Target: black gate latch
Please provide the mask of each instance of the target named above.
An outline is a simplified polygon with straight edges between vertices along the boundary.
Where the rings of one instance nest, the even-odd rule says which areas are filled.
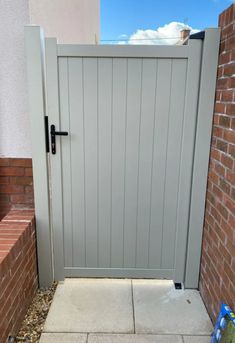
[[[55,126],[56,125],[51,125],[50,129],[51,139],[51,150],[52,154],[56,154],[56,136],[68,136],[68,132],[64,131],[56,131]]]

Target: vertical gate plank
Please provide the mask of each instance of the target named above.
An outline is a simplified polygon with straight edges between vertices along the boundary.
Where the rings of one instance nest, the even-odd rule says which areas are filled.
[[[186,73],[187,63],[185,60],[175,59],[172,63],[172,79],[171,90],[170,111],[167,150],[166,175],[164,207],[164,226],[162,244],[162,268],[169,269],[174,267],[175,249],[175,243],[176,227],[178,204],[178,189],[180,165],[181,148],[182,138],[182,131],[185,97]]]
[[[137,193],[138,173],[139,141],[139,131],[140,119],[141,103],[142,71],[142,59],[133,59],[128,65],[127,105],[126,132],[126,156],[125,161],[126,165],[125,178],[125,212],[124,235],[124,267],[131,267],[135,266],[136,235],[137,203]]]
[[[139,139],[139,155],[138,178],[138,196],[137,203],[138,201],[137,216],[137,231],[136,254],[136,267],[141,268],[147,268],[148,266],[149,231],[150,219],[150,210],[151,178],[152,163],[153,141],[154,120],[156,87],[157,59],[145,59],[143,62],[142,89],[141,100],[141,113]]]
[[[84,111],[85,115],[84,120],[85,148],[85,183],[86,197],[85,201],[86,213],[86,267],[98,267],[98,246],[97,248],[98,234],[97,222],[98,214],[98,189],[97,174],[98,170],[97,149],[98,138],[97,131],[97,123],[98,125],[97,116],[97,58],[84,58],[84,66],[83,64],[84,72]]]
[[[73,263],[73,267],[84,267],[85,265],[85,209],[85,205],[84,198],[85,200],[84,169],[84,129],[83,94],[83,58],[69,58],[69,86],[70,108],[70,138],[71,158],[72,200],[71,209],[72,207],[72,218],[73,228],[72,243]],[[67,206],[66,202],[63,206]]]
[[[153,148],[151,182],[151,192],[150,215],[149,238],[149,268],[161,268],[162,240],[163,224],[164,202],[165,169],[167,150],[167,140],[169,120],[169,110],[172,64],[171,59],[158,59],[157,81],[157,85],[155,117],[154,127]]]
[[[125,146],[126,114],[127,90],[127,59],[117,58],[113,58],[113,92],[112,115],[112,180],[111,215],[111,267],[123,267],[124,243],[123,228],[124,230],[124,197],[125,163]]]
[[[63,143],[61,145],[62,178],[63,180],[62,184],[63,200],[63,228],[64,250],[64,258],[65,266],[68,267],[73,265],[72,261],[73,235],[72,208],[72,198],[71,200],[72,184],[73,180],[71,178],[71,152],[70,150],[71,146],[70,139],[71,141],[69,102],[68,74],[68,58],[64,57],[59,59],[58,63],[59,69],[59,87],[60,107],[60,111],[64,114],[60,117],[61,127],[64,128],[70,132],[68,139],[63,139]],[[58,145],[58,138],[57,143]]]
[[[111,144],[112,125],[112,59],[108,58],[98,59],[98,229],[98,265],[104,267],[110,267],[110,233],[111,211],[111,155],[112,143]]]

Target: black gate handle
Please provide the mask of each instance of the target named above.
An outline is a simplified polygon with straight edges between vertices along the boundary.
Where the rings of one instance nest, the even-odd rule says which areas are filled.
[[[68,132],[64,131],[56,131],[55,126],[55,125],[51,125],[50,129],[51,139],[51,148],[52,154],[56,154],[56,136],[68,136]]]

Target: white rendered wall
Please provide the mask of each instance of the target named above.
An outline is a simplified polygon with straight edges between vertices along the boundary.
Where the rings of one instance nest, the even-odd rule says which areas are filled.
[[[0,57],[0,156],[11,157],[31,157],[31,151],[29,123],[29,117],[27,111],[27,90],[24,49],[24,26],[29,23],[28,0],[0,0],[0,44],[1,48]]]
[[[0,44],[1,48],[0,59],[0,157],[31,157],[31,150],[30,127],[28,109],[26,72],[24,46],[24,26],[29,24],[34,24],[42,26],[47,37],[57,37],[59,42],[68,43],[74,43],[93,44],[99,40],[100,15],[99,10],[99,0],[0,0]]]
[[[95,44],[99,40],[100,28],[100,10],[99,6],[100,0],[29,0],[30,18],[30,23],[43,27],[45,35],[48,37],[56,37],[59,43]]]

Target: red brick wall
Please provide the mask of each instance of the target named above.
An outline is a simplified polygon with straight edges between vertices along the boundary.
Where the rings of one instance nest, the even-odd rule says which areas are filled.
[[[14,336],[17,332],[22,321],[36,291],[38,286],[37,271],[35,232],[35,225],[34,214],[32,210],[13,210],[1,221],[0,226],[0,312],[0,343],[5,343],[8,336],[10,335]]]
[[[12,208],[19,209],[30,208],[34,208],[33,188],[32,167],[32,160],[24,158],[0,158],[0,219]]]
[[[235,3],[220,15],[219,22],[221,29],[221,37],[215,107],[209,169],[204,229],[203,244],[201,267],[200,290],[207,308],[214,321],[222,301],[228,303],[235,311]]]

